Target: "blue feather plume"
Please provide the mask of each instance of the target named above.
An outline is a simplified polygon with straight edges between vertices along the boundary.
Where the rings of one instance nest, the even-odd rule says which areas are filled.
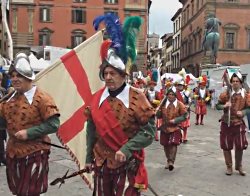
[[[111,13],[107,13],[107,14],[100,16],[96,17],[93,22],[93,25],[96,31],[98,30],[99,26],[103,21],[105,25],[107,33],[109,37],[112,41],[111,47],[115,49],[118,54],[120,53],[122,45],[123,45],[122,27],[118,16],[115,14]]]

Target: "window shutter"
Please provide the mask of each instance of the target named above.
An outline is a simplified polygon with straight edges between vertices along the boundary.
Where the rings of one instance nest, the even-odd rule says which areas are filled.
[[[71,48],[74,48],[74,35],[72,35],[71,38]]]
[[[43,45],[42,40],[42,34],[39,34],[39,46],[42,46]]]
[[[86,10],[83,10],[83,23],[86,23]]]
[[[76,10],[72,9],[72,23],[75,23],[75,11]]]
[[[46,43],[49,47],[51,45],[50,40],[50,33],[47,33],[46,36]]]
[[[51,16],[50,11],[51,13],[51,9],[49,8],[47,8],[47,21],[51,21],[51,17],[49,16]]]
[[[40,8],[40,16],[39,17],[40,21],[43,21],[43,8]]]

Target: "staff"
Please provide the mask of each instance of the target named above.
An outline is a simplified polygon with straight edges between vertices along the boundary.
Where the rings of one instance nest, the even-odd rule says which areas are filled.
[[[223,78],[227,86],[227,93],[229,97],[229,101],[231,104],[231,98],[232,90],[231,85],[229,81],[228,77],[226,73],[228,72],[226,70],[223,76]],[[228,122],[227,120],[228,127],[230,127],[231,115],[231,107],[232,106],[228,107]]]

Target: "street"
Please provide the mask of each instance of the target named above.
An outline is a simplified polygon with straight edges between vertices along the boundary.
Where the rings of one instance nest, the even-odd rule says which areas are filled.
[[[232,176],[226,176],[225,173],[226,166],[224,162],[222,151],[219,146],[219,124],[218,120],[222,114],[219,111],[208,109],[208,114],[205,118],[205,125],[194,125],[194,114],[191,112],[191,126],[188,133],[188,142],[179,146],[175,164],[175,169],[170,172],[164,168],[166,160],[162,146],[156,141],[146,149],[146,166],[148,170],[149,182],[151,186],[159,196],[246,196],[250,196],[250,154],[248,149],[244,151],[243,160],[243,167],[248,174],[244,177],[240,176],[238,172],[234,172]],[[49,182],[58,177],[62,177],[69,168],[72,173],[76,168],[76,164],[71,159],[67,153],[63,150],[52,147],[50,158],[50,163]],[[58,186],[49,186],[48,192],[43,195],[50,196],[69,196],[91,195],[91,191],[87,187],[79,176],[67,180],[59,189]],[[5,173],[5,167],[0,167],[0,195],[5,196],[10,196],[11,194],[8,188]],[[152,192],[149,190],[141,195],[153,196]],[[54,135],[51,137],[54,143],[60,144]]]

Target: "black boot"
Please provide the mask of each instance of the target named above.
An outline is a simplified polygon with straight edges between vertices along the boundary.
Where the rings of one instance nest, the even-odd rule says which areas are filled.
[[[199,114],[196,114],[196,121],[195,125],[199,125]]]
[[[3,165],[1,164],[6,165],[5,151],[4,142],[4,141],[1,137],[0,139],[0,166],[1,166]]]

